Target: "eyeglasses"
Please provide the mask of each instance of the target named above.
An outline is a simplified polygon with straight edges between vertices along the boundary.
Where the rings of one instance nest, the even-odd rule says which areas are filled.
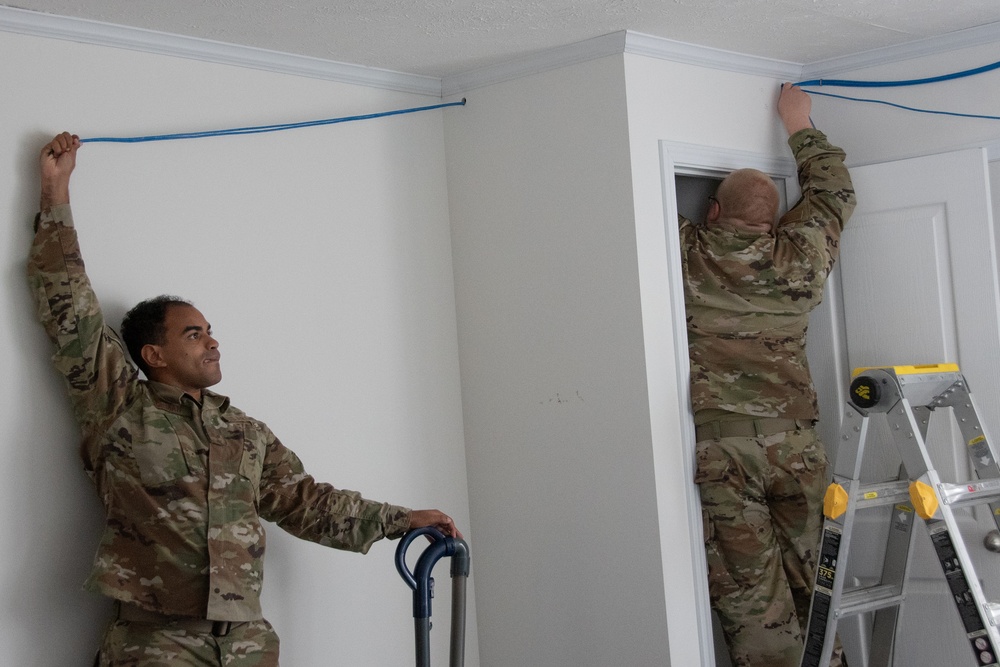
[[[713,202],[721,206],[721,205],[718,199],[714,196],[710,196],[706,198],[709,202]]]

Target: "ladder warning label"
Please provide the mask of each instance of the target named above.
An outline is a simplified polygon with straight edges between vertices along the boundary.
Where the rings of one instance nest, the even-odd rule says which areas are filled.
[[[971,646],[978,662],[979,667],[994,667],[998,664],[995,650],[990,644],[989,639],[984,629],[980,636],[970,637]]]
[[[834,583],[841,539],[841,534],[839,530],[828,528],[824,529],[820,555],[817,565],[817,577],[815,582],[817,587],[832,590]]]
[[[832,595],[842,534],[839,529],[828,526],[823,529],[820,554],[817,564],[817,573],[802,659],[801,667],[819,667],[823,651],[832,602]]]
[[[984,667],[997,664],[997,648],[992,646],[981,617],[975,597],[962,566],[959,556],[946,527],[942,526],[930,530],[932,542],[942,567],[954,600],[979,665]]]
[[[910,505],[902,504],[897,504],[894,508],[892,515],[892,529],[896,531],[908,532],[912,526],[914,509]]]

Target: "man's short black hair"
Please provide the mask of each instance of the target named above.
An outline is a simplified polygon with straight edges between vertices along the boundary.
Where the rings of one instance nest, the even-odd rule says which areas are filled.
[[[158,345],[163,344],[165,333],[165,319],[167,310],[172,306],[181,305],[192,306],[191,302],[176,296],[166,295],[162,295],[142,301],[126,313],[121,325],[121,336],[134,362],[145,375],[149,378],[149,369],[142,357],[141,351],[146,344]]]

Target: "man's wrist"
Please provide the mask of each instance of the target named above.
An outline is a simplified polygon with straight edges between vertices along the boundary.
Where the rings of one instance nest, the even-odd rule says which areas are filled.
[[[40,195],[39,210],[45,212],[56,206],[68,204],[70,200],[68,187],[55,187],[50,189],[43,187]]]
[[[784,126],[789,137],[804,129],[809,129],[813,127],[812,123],[808,116],[804,118],[791,118],[787,120],[784,120]]]

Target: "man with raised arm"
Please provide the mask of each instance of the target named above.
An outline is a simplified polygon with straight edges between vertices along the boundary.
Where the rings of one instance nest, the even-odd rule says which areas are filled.
[[[770,177],[753,169],[738,170],[724,179],[710,202],[704,225],[683,220],[680,227],[691,368],[691,397],[696,429],[696,476],[703,508],[711,601],[719,616],[733,663],[739,667],[796,667],[800,664],[822,525],[822,503],[827,481],[827,454],[814,428],[819,409],[805,354],[806,332],[810,312],[821,302],[824,284],[838,256],[840,234],[856,203],[843,151],[831,145],[810,121],[811,99],[803,90],[785,83],[777,104],[797,165],[802,197],[787,213],[778,218],[779,196]],[[841,665],[839,650],[831,664]]]
[[[366,500],[357,493],[314,481],[300,461],[264,424],[232,406],[228,398],[207,389],[222,380],[219,346],[205,317],[189,302],[165,295],[141,302],[125,316],[120,338],[106,322],[86,274],[69,205],[69,184],[80,144],[77,136],[62,132],[45,146],[40,154],[41,196],[28,272],[40,319],[55,347],[54,364],[66,379],[74,413],[82,431],[81,457],[107,514],[102,536],[85,588],[115,599],[116,614],[105,635],[96,664],[106,666],[219,665],[278,666],[278,637],[260,610],[266,535],[260,519],[272,521],[293,535],[328,546],[365,553],[378,539],[398,537],[411,528],[434,526],[447,536],[461,537],[451,518],[438,510],[418,510]],[[128,360],[124,348],[147,378],[143,380]]]

